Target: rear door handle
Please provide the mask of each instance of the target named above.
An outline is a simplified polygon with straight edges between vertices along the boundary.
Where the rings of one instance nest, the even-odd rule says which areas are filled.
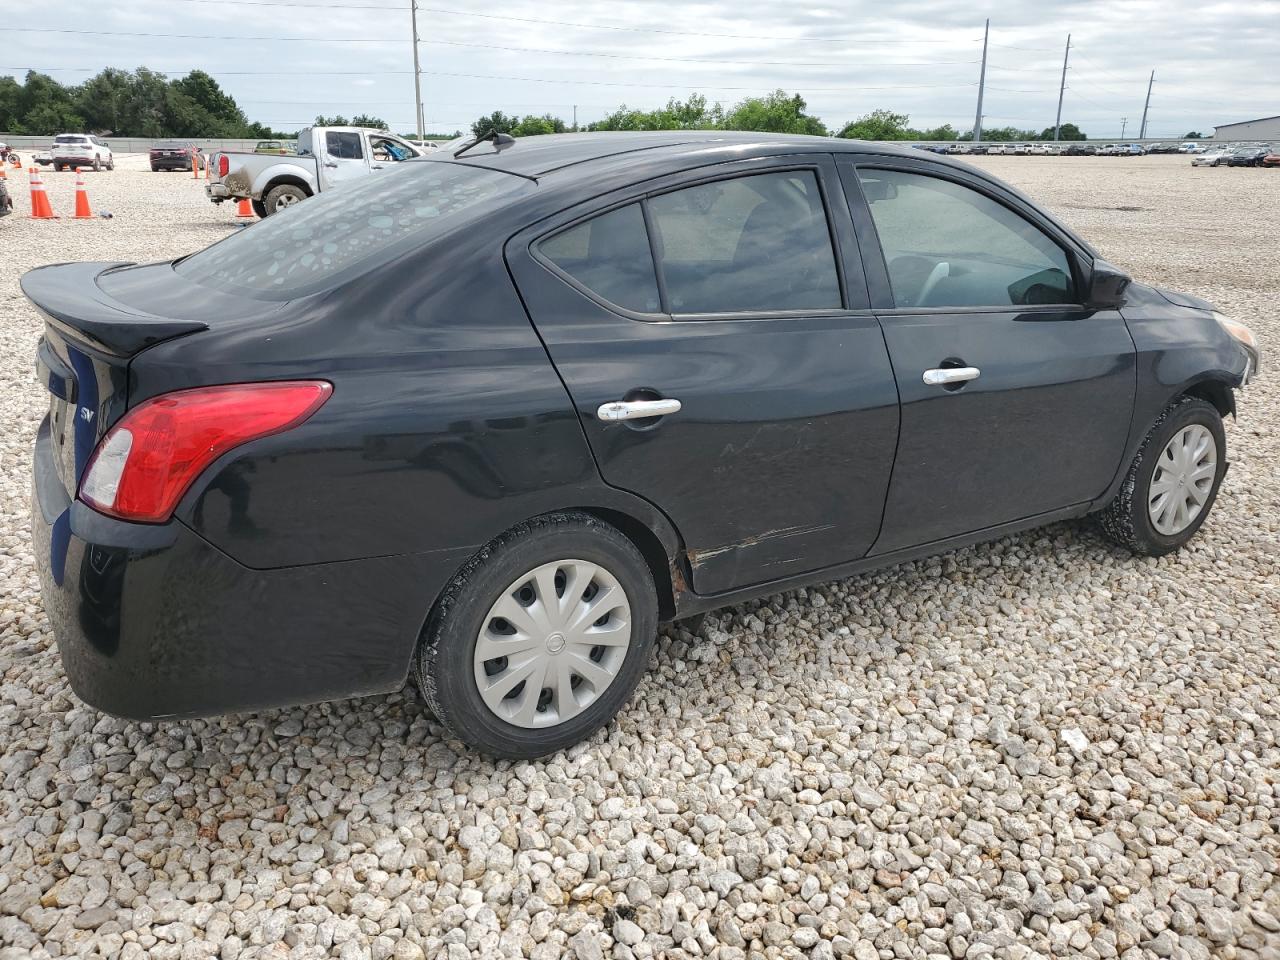
[[[338,163],[333,161],[325,161],[324,166],[328,168],[338,168]]]
[[[603,404],[596,411],[598,419],[607,422],[614,422],[664,416],[679,412],[683,406],[678,399],[665,398],[654,400],[614,401]]]
[[[980,368],[965,366],[967,367],[941,368],[935,368],[924,371],[922,380],[926,385],[937,386],[943,386],[970,381],[978,378],[981,374]]]

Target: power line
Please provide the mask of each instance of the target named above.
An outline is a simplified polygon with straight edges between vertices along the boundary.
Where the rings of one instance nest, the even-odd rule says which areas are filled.
[[[913,40],[799,36],[751,35],[728,33],[683,31],[649,27],[639,27],[491,14],[453,9],[421,6],[417,9],[422,12],[503,21],[573,27],[577,28],[710,38],[764,40],[776,42],[814,42],[879,45],[884,44],[952,44],[965,41],[954,39],[931,39]],[[211,3],[221,6],[229,4],[271,7],[290,7],[320,9],[386,10],[409,10],[408,4],[385,5],[381,4],[309,3],[296,0],[177,0],[190,3]]]
[[[602,52],[546,49],[438,39],[419,41],[425,44],[442,45],[513,52],[628,60],[719,64],[753,66],[824,67],[850,67],[846,61],[772,61],[711,58],[646,56],[608,53]],[[309,42],[322,43],[401,43],[402,37],[376,37],[362,38],[340,37],[251,36],[152,33],[148,32],[104,31],[64,28],[12,28],[11,32],[18,32],[169,39],[197,39],[227,41]],[[867,67],[892,66],[929,66],[976,63],[974,59],[912,62],[868,62],[861,65]]]

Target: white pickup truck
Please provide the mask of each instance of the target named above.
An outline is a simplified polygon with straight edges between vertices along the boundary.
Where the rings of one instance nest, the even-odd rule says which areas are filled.
[[[250,199],[258,217],[266,217],[279,210],[346,181],[370,175],[401,161],[423,155],[424,150],[387,131],[355,127],[310,127],[299,130],[296,155],[283,156],[242,152],[217,152],[210,158],[210,178],[204,187],[207,195],[215,204],[230,200]]]

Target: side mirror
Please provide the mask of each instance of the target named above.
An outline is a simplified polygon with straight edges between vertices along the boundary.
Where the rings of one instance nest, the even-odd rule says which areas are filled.
[[[1132,278],[1101,258],[1094,260],[1091,275],[1088,301],[1090,306],[1106,308],[1117,308],[1124,305],[1126,301],[1125,293]]]

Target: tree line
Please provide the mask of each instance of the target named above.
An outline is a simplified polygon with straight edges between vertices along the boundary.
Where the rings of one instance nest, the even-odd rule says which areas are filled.
[[[650,111],[622,105],[603,119],[583,126],[588,131],[732,130],[804,134],[881,141],[903,140],[946,141],[972,140],[972,131],[959,131],[949,124],[923,130],[910,125],[910,116],[879,108],[846,123],[833,133],[819,118],[806,114],[807,105],[802,96],[778,90],[764,97],[749,97],[728,108],[719,103],[709,104],[705,97],[696,93],[683,101],[673,98],[664,106]],[[567,131],[565,121],[550,114],[518,116],[496,111],[475,121],[470,128],[477,137],[494,131],[519,137]],[[983,138],[994,141],[1054,140],[1054,127],[1038,131],[1007,127],[984,130]],[[1064,123],[1059,132],[1060,140],[1085,140],[1088,136],[1073,123]]]
[[[28,71],[22,84],[11,76],[0,77],[0,131],[37,136],[76,132],[156,138],[257,138],[281,136],[262,124],[250,122],[231,96],[223,91],[212,75],[197,69],[176,80],[142,66],[132,71],[108,68],[80,84],[66,85],[43,73]]]
[[[21,84],[12,76],[0,77],[0,130],[16,134],[39,135],[78,132],[158,138],[293,138],[293,134],[272,131],[268,126],[251,121],[209,73],[197,69],[175,80],[143,66],[131,71],[109,67],[81,84],[65,85],[45,74],[29,70]],[[673,99],[653,110],[622,105],[602,119],[580,128],[593,131],[730,130],[805,134],[882,141],[903,140],[972,141],[972,130],[958,130],[949,124],[924,129],[912,126],[908,115],[878,108],[833,130],[808,112],[805,98],[779,89],[763,97],[749,97],[728,107],[695,93],[684,100]],[[477,137],[494,131],[524,137],[568,131],[566,121],[551,114],[518,116],[498,110],[477,119],[470,128]],[[1035,130],[1006,127],[984,129],[983,138],[990,141],[1054,140],[1054,127]],[[315,117],[316,125],[388,127],[380,117],[361,113],[349,119],[341,115]],[[1067,141],[1088,139],[1075,123],[1063,123],[1058,138]]]

